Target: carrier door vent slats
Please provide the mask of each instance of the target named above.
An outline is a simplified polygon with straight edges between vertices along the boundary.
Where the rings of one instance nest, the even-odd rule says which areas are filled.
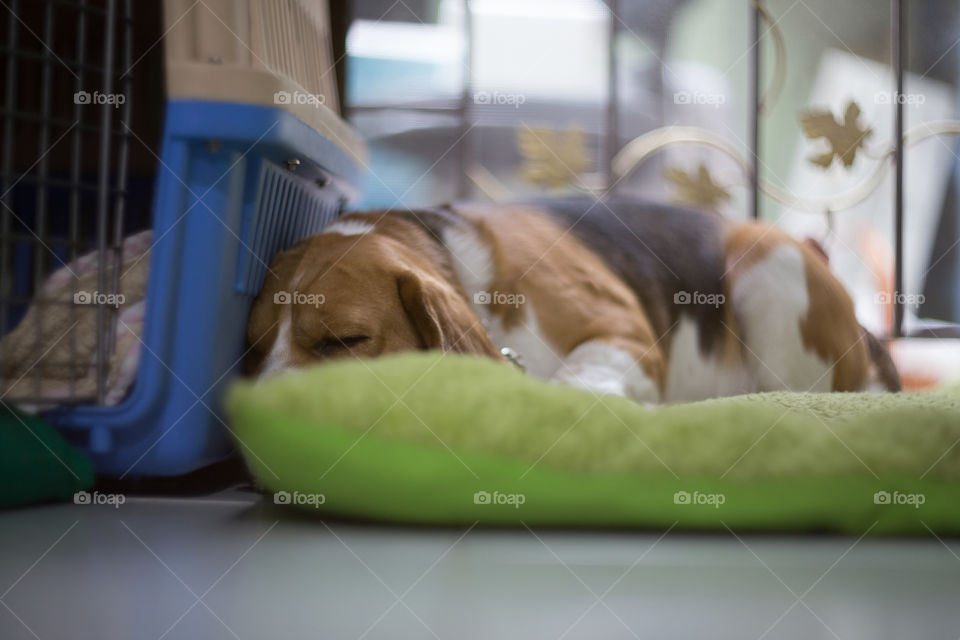
[[[322,192],[278,165],[264,161],[261,166],[256,199],[250,223],[245,227],[252,232],[252,236],[243,239],[253,252],[241,252],[237,281],[237,292],[255,297],[259,293],[267,272],[267,267],[277,252],[287,248],[302,237],[316,233],[332,220],[337,214],[336,203],[326,202]]]

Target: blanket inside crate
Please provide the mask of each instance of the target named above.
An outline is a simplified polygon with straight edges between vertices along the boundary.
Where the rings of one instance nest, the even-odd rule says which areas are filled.
[[[832,394],[766,393],[648,409],[616,396],[601,396],[536,380],[509,366],[476,357],[434,353],[414,353],[363,361],[347,361],[288,372],[256,384],[238,381],[227,398],[231,429],[252,472],[276,500],[323,514],[408,523],[530,525],[805,531],[836,531],[852,533],[960,534],[960,388],[897,394],[836,393]]]
[[[98,291],[100,256],[95,251],[63,266],[47,278],[36,292],[23,318],[15,328],[0,340],[0,399],[30,412],[50,408],[58,404],[93,402],[97,397],[98,309],[105,309],[103,327],[107,356],[104,404],[113,405],[123,400],[135,380],[140,351],[150,250],[153,239],[152,230],[147,230],[128,237],[121,245],[119,255],[108,249],[105,265],[105,278],[109,291]]]

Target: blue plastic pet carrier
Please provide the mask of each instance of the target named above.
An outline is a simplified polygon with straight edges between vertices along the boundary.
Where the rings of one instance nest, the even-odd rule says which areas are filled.
[[[91,251],[96,258],[95,335],[66,335],[74,345],[96,340],[93,398],[71,398],[50,409],[48,396],[0,402],[38,407],[69,441],[92,455],[97,473],[114,477],[179,475],[231,456],[234,446],[220,410],[223,393],[243,363],[247,314],[274,254],[329,223],[356,193],[364,147],[337,114],[324,2],[269,0],[146,3],[118,0],[11,2],[2,29],[7,41],[0,64],[5,92],[2,122],[2,225],[0,229],[0,331],[9,338],[21,321],[52,323],[76,313],[77,301],[90,303],[74,285],[73,300],[49,299],[52,279]],[[103,293],[117,293],[124,237],[152,228],[139,357],[133,386],[117,404],[104,401],[119,310]],[[25,339],[0,351],[9,377],[37,375],[12,361]],[[36,349],[61,349],[50,339]]]

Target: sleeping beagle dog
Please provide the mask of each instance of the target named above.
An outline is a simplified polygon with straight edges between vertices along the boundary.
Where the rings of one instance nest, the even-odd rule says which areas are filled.
[[[840,391],[900,389],[898,374],[884,347],[857,322],[851,299],[817,250],[768,225],[737,223],[699,210],[624,200],[565,199],[530,205],[452,205],[416,211],[377,211],[350,213],[274,258],[262,292],[253,303],[248,325],[248,373],[260,375],[337,357],[370,357],[407,350],[439,349],[503,359],[502,351],[519,354],[526,371],[540,378],[649,403],[686,401],[767,390]]]

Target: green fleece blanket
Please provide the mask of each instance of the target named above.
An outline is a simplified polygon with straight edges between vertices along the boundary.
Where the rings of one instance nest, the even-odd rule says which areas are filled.
[[[649,409],[615,396],[601,396],[536,380],[509,366],[470,356],[416,353],[364,361],[347,361],[290,372],[256,385],[241,381],[232,388],[227,402],[234,434],[252,472],[278,503],[289,503],[324,514],[413,523],[468,523],[663,528],[900,533],[960,533],[960,388],[919,394],[758,394]]]
[[[16,507],[36,503],[71,499],[76,492],[90,487],[94,482],[93,464],[86,455],[70,446],[54,428],[39,418],[15,412],[3,402],[0,406],[0,508]]]

